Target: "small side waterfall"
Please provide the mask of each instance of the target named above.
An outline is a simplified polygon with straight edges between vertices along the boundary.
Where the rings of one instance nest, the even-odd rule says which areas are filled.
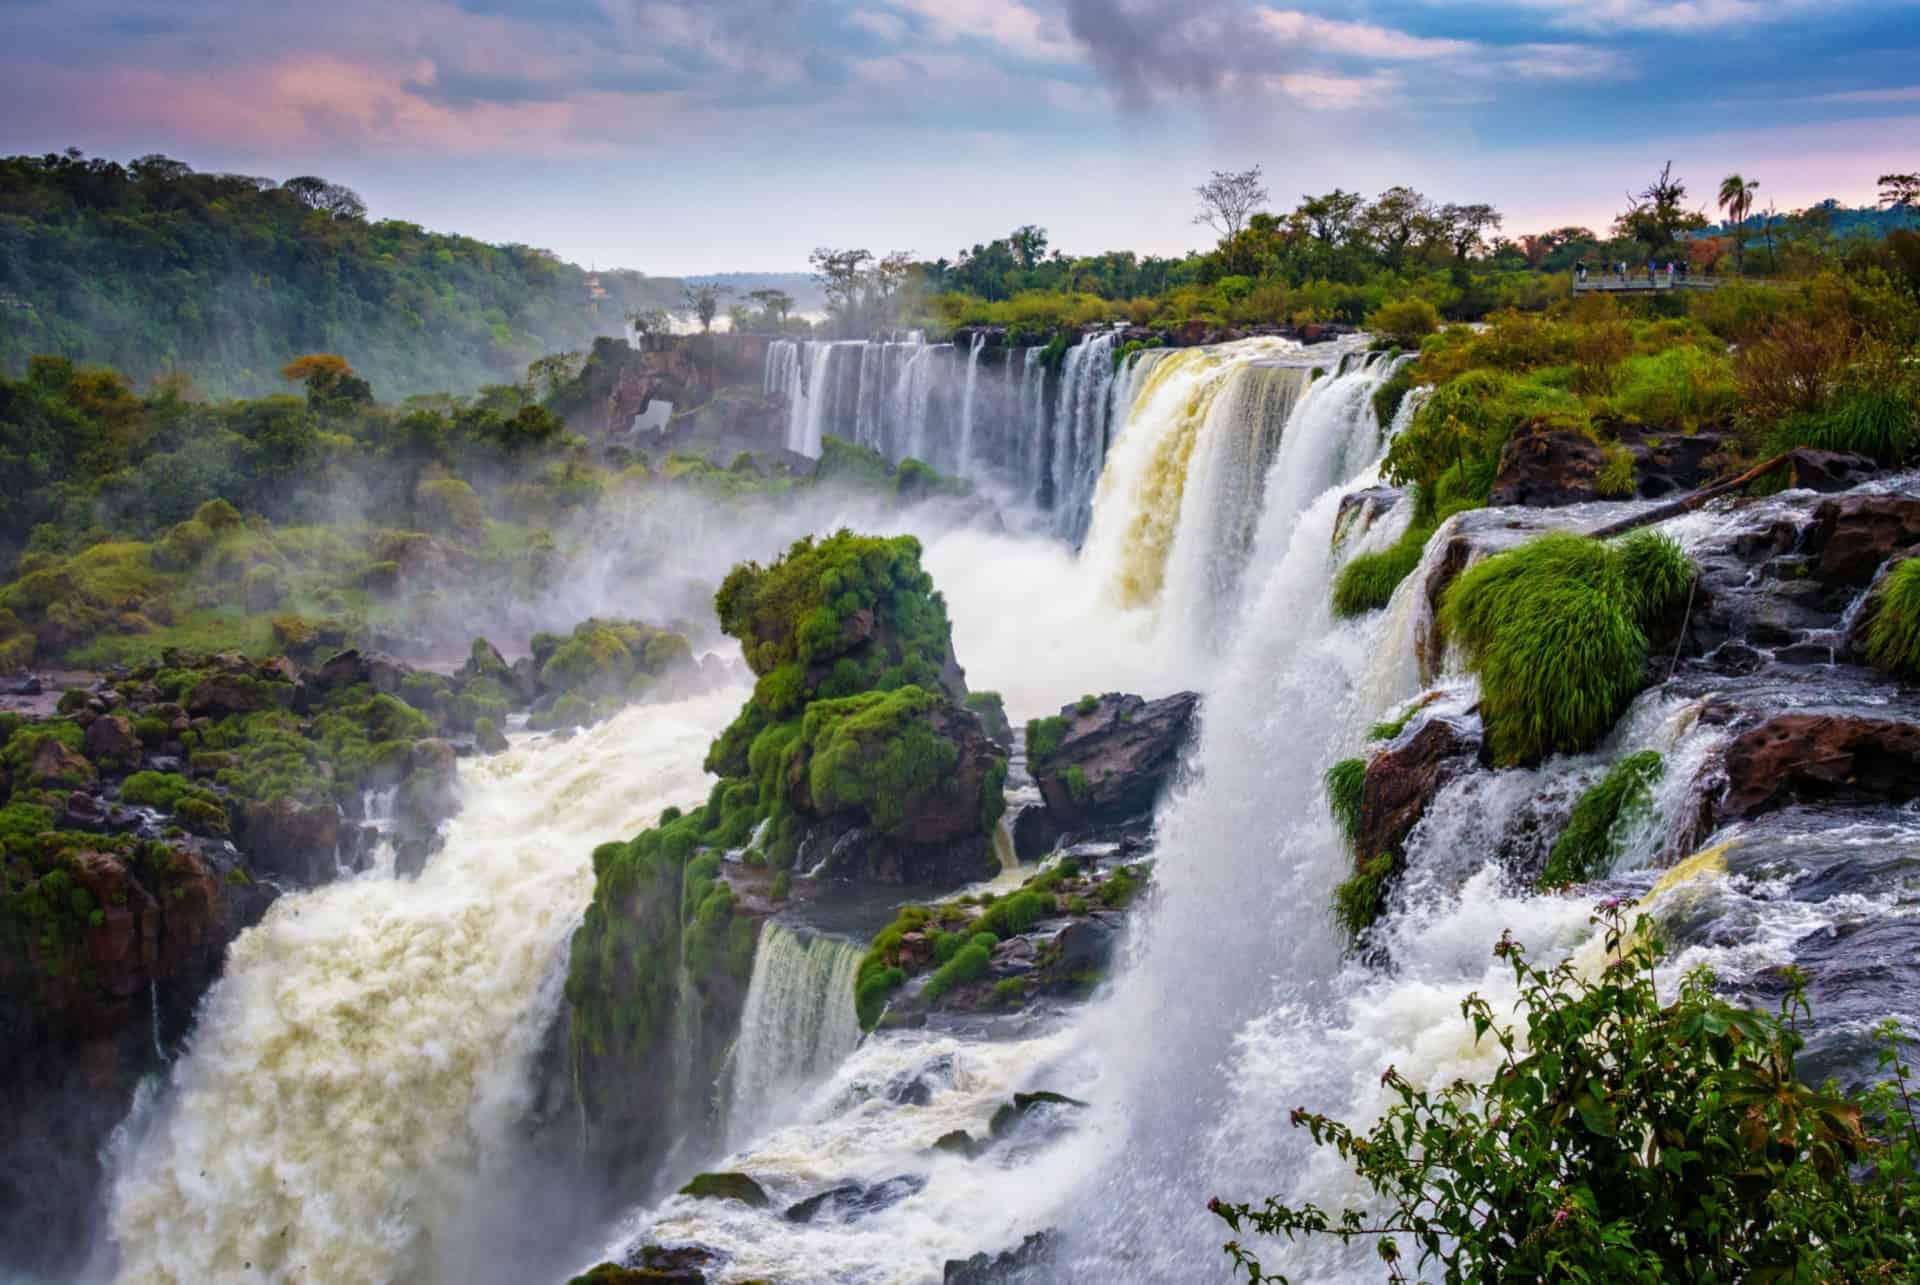
[[[1117,331],[1093,332],[1063,353],[1045,347],[996,347],[987,331],[975,331],[962,350],[954,343],[928,344],[920,333],[862,341],[773,341],[769,345],[763,381],[764,394],[787,402],[785,445],[797,453],[818,457],[824,437],[834,435],[870,448],[896,461],[911,457],[981,485],[1007,501],[1045,514],[1043,528],[1076,543],[1086,534],[1092,502],[1113,430],[1126,416],[1139,375],[1166,354],[1162,349],[1134,355],[1116,372]]]
[[[859,1041],[860,1029],[853,1002],[853,982],[862,952],[845,939],[821,935],[805,936],[774,920],[762,930],[731,1065],[727,1128],[736,1143],[753,1135],[814,1081],[833,1069]]]

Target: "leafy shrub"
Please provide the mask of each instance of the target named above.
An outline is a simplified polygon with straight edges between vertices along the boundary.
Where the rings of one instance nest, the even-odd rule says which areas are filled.
[[[984,975],[990,966],[992,949],[998,942],[991,933],[981,932],[967,941],[930,976],[921,994],[929,1002],[936,1001],[953,988],[977,980]]]
[[[1606,873],[1617,850],[1619,824],[1651,802],[1651,786],[1664,773],[1663,757],[1655,751],[1641,751],[1619,761],[1577,801],[1567,827],[1557,839],[1539,881],[1544,889],[1585,882]]]
[[[998,900],[974,922],[976,932],[990,933],[1002,940],[1019,935],[1047,916],[1055,913],[1056,905],[1054,897],[1044,892],[1024,890]]]
[[[1723,354],[1686,343],[1650,355],[1629,357],[1619,370],[1608,406],[1615,414],[1640,421],[1689,431],[1728,418],[1737,407],[1738,393],[1730,360]]]
[[[1483,1083],[1462,1078],[1432,1089],[1387,1068],[1381,1079],[1395,1100],[1365,1131],[1302,1108],[1291,1121],[1345,1160],[1376,1199],[1340,1214],[1270,1199],[1259,1207],[1214,1201],[1209,1206],[1237,1235],[1225,1250],[1252,1283],[1287,1280],[1264,1271],[1244,1237],[1364,1239],[1394,1280],[1680,1283],[1903,1280],[1920,1253],[1912,1177],[1920,1160],[1920,1131],[1900,1035],[1889,1025],[1880,1031],[1887,1082],[1857,1101],[1807,1087],[1795,1075],[1804,995],[1795,985],[1777,1017],[1743,1010],[1718,997],[1705,969],[1687,974],[1673,1003],[1662,1003],[1656,983],[1657,946],[1644,918],[1631,934],[1613,910],[1605,921],[1606,965],[1592,975],[1572,963],[1540,969],[1508,938],[1494,948],[1513,968],[1520,991],[1518,1024],[1478,994],[1462,1005],[1476,1043],[1491,1038],[1504,1053],[1498,1070]]]
[[[1336,763],[1327,771],[1325,780],[1330,809],[1338,827],[1349,843],[1356,837],[1367,771],[1367,760],[1360,758],[1349,758]]]
[[[1369,332],[1407,347],[1416,347],[1424,337],[1436,332],[1440,325],[1440,316],[1432,304],[1418,297],[1408,297],[1384,304],[1367,316],[1363,327]]]
[[[1866,636],[1866,651],[1870,664],[1908,680],[1920,680],[1920,558],[1907,558],[1888,571],[1871,598],[1872,617],[1868,624]]]

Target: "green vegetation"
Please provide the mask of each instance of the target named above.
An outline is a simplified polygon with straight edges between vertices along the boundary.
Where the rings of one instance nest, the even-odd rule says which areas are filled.
[[[1871,602],[1872,615],[1866,631],[1866,650],[1869,661],[1875,666],[1908,680],[1920,680],[1920,558],[1908,558],[1894,565],[1875,589]]]
[[[711,1199],[739,1201],[757,1209],[769,1205],[769,1198],[759,1184],[747,1175],[739,1173],[700,1173],[680,1189],[678,1194],[697,1199]]]
[[[1007,744],[1012,740],[1012,731],[1000,693],[991,691],[969,692],[962,703],[980,719],[987,735],[998,743]]]
[[[658,681],[695,666],[686,637],[634,621],[592,618],[576,626],[569,637],[537,632],[530,641],[530,651],[542,693],[528,724],[536,730],[578,726],[604,718],[634,700],[645,697]],[[463,711],[470,720],[481,717],[502,718],[511,701],[510,674],[483,674],[481,691],[468,691]]]
[[[1398,863],[1391,854],[1382,854],[1361,864],[1356,873],[1336,887],[1334,898],[1334,916],[1336,924],[1351,942],[1357,942],[1364,932],[1375,922],[1384,906],[1388,887],[1398,870]]]
[[[272,180],[198,173],[167,157],[150,156],[125,164],[69,153],[0,158],[0,281],[12,306],[0,335],[0,371],[19,373],[31,355],[49,353],[116,366],[143,383],[184,369],[213,394],[259,396],[271,391],[288,356],[317,348],[347,354],[383,392],[395,396],[514,382],[529,363],[547,353],[587,347],[596,335],[618,333],[628,313],[677,303],[681,283],[624,271],[588,272],[525,245],[496,246],[394,220],[371,222],[353,193],[313,178]]]
[[[1330,810],[1338,827],[1350,844],[1357,834],[1368,763],[1363,758],[1349,758],[1336,763],[1327,771],[1325,780]]]
[[[1384,550],[1356,555],[1343,566],[1335,579],[1332,594],[1332,607],[1336,617],[1351,617],[1386,606],[1400,583],[1418,567],[1427,543],[1442,524],[1456,513],[1476,506],[1470,499],[1451,502],[1441,511],[1422,515],[1417,504],[1415,518],[1394,544]]]
[[[921,993],[928,1002],[936,1001],[954,987],[974,981],[985,975],[991,960],[991,953],[998,940],[991,932],[978,932],[957,949],[930,975]]]
[[[1464,572],[1448,589],[1440,611],[1443,628],[1461,646],[1482,684],[1482,714],[1493,761],[1503,766],[1532,762],[1556,752],[1579,752],[1598,742],[1643,683],[1648,644],[1646,632],[1690,581],[1691,568],[1677,548],[1655,536],[1611,546],[1570,534],[1550,534],[1488,559]]]
[[[1920,1148],[1906,1040],[1890,1022],[1878,1032],[1886,1081],[1857,1099],[1800,1083],[1795,1066],[1808,1010],[1796,977],[1778,1016],[1743,1010],[1718,997],[1705,969],[1687,974],[1674,1001],[1663,1003],[1656,985],[1657,939],[1644,918],[1629,932],[1616,909],[1604,921],[1607,964],[1591,973],[1571,962],[1543,970],[1506,938],[1494,950],[1512,966],[1521,994],[1516,1010],[1472,995],[1462,1007],[1476,1044],[1490,1039],[1501,1049],[1500,1067],[1483,1082],[1462,1078],[1440,1087],[1413,1083],[1389,1067],[1381,1077],[1394,1099],[1377,1122],[1361,1130],[1303,1108],[1292,1121],[1347,1162],[1375,1199],[1339,1214],[1271,1199],[1258,1206],[1211,1202],[1237,1238],[1225,1248],[1249,1282],[1285,1282],[1262,1269],[1243,1237],[1359,1239],[1380,1257],[1386,1279],[1667,1282],[1907,1280],[1920,1251],[1913,1178]]]
[[[1538,882],[1542,888],[1553,888],[1585,882],[1605,874],[1618,850],[1621,825],[1651,803],[1651,788],[1664,772],[1664,761],[1656,751],[1641,751],[1619,761],[1577,801],[1567,827],[1557,839]]]
[[[1066,719],[1060,715],[1029,720],[1026,730],[1026,746],[1028,763],[1031,768],[1037,768],[1057,752],[1067,730]]]

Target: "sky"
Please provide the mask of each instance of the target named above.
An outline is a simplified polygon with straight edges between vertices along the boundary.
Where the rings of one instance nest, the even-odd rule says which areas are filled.
[[[816,245],[950,256],[1026,222],[1046,226],[1057,249],[1179,254],[1211,240],[1193,221],[1193,187],[1214,170],[1262,166],[1277,209],[1336,186],[1369,194],[1403,182],[1440,201],[1494,203],[1510,236],[1574,222],[1601,228],[1670,159],[1702,206],[1727,172],[1759,180],[1759,204],[1871,203],[1879,173],[1920,170],[1920,0],[643,0],[0,0],[0,151],[41,153],[71,146],[121,159],[159,151],[202,169],[276,176],[316,173],[360,191],[373,214],[493,240],[545,246],[578,263],[665,273],[802,270]]]

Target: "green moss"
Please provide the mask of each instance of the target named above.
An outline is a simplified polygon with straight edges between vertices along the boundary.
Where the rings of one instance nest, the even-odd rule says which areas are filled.
[[[980,804],[980,827],[983,833],[991,833],[1005,814],[1007,805],[1004,789],[1010,761],[1004,757],[995,757],[982,777]]]
[[[1406,396],[1416,385],[1412,363],[1403,365],[1373,393],[1372,405],[1378,424],[1383,432],[1391,426]]]
[[[781,870],[775,876],[771,884],[769,894],[770,899],[776,903],[785,901],[790,897],[792,882],[792,876],[789,871]]]
[[[1377,919],[1384,906],[1389,883],[1397,872],[1395,860],[1390,854],[1383,854],[1363,864],[1356,874],[1336,887],[1334,899],[1334,915],[1336,923],[1350,941],[1356,941]]]
[[[855,988],[856,1013],[863,1029],[870,1031],[882,1015],[888,997],[906,982],[907,974],[896,965],[862,972],[857,976]]]
[[[1090,913],[1090,904],[1085,897],[1076,896],[1068,899],[1066,903],[1066,908],[1071,914],[1084,915]]]
[[[1869,662],[1880,669],[1909,680],[1920,680],[1920,558],[1907,558],[1888,571],[1874,591],[1870,603],[1871,614],[1866,633],[1866,652]]]
[[[1349,758],[1336,763],[1327,771],[1325,780],[1330,810],[1341,832],[1350,844],[1356,836],[1367,771],[1367,761],[1361,758]]]
[[[1084,804],[1090,795],[1091,788],[1083,768],[1077,764],[1070,765],[1062,776],[1070,797],[1075,804]]]
[[[1114,872],[1092,891],[1093,898],[1109,909],[1121,909],[1128,905],[1138,893],[1142,880],[1130,866]]]
[[[989,737],[1003,743],[1011,740],[1011,729],[1000,693],[991,691],[969,693],[963,703],[965,707],[975,713],[981,720],[984,729]]]
[[[698,1199],[713,1199],[737,1201],[761,1209],[770,1203],[765,1192],[757,1182],[747,1175],[738,1173],[701,1173],[680,1189],[679,1194]]]
[[[1066,733],[1066,719],[1058,715],[1028,721],[1026,732],[1026,746],[1029,765],[1036,768],[1056,753]]]
[[[1577,801],[1567,827],[1557,839],[1539,881],[1543,889],[1584,882],[1605,874],[1616,852],[1621,822],[1651,803],[1651,786],[1664,772],[1663,758],[1656,751],[1642,751],[1621,760]]]
[[[1077,714],[1083,717],[1092,713],[1098,708],[1100,701],[1098,696],[1091,694],[1085,694],[1078,701],[1075,708]]]
[[[790,756],[803,748],[807,753],[809,790],[815,806],[825,812],[860,807],[882,833],[892,833],[907,825],[917,802],[946,786],[958,758],[958,746],[935,731],[927,717],[937,700],[919,687],[909,687],[810,704],[803,719],[799,744],[789,751]]]
[[[984,976],[991,964],[991,952],[996,939],[989,933],[981,933],[965,944],[929,977],[921,993],[923,998],[929,1002],[934,1002],[956,987],[970,983]]]
[[[1551,534],[1488,559],[1464,572],[1448,589],[1440,616],[1445,633],[1460,645],[1481,682],[1483,719],[1492,758],[1499,767],[1532,762],[1552,753],[1585,751],[1605,734],[1643,682],[1647,647],[1644,616],[1665,610],[1683,585],[1672,549],[1646,542],[1627,542],[1617,549],[1570,534]]]
[[[1021,934],[1044,918],[1056,912],[1055,899],[1046,893],[1024,890],[994,902],[974,923],[974,931],[989,933],[1002,940]]]

